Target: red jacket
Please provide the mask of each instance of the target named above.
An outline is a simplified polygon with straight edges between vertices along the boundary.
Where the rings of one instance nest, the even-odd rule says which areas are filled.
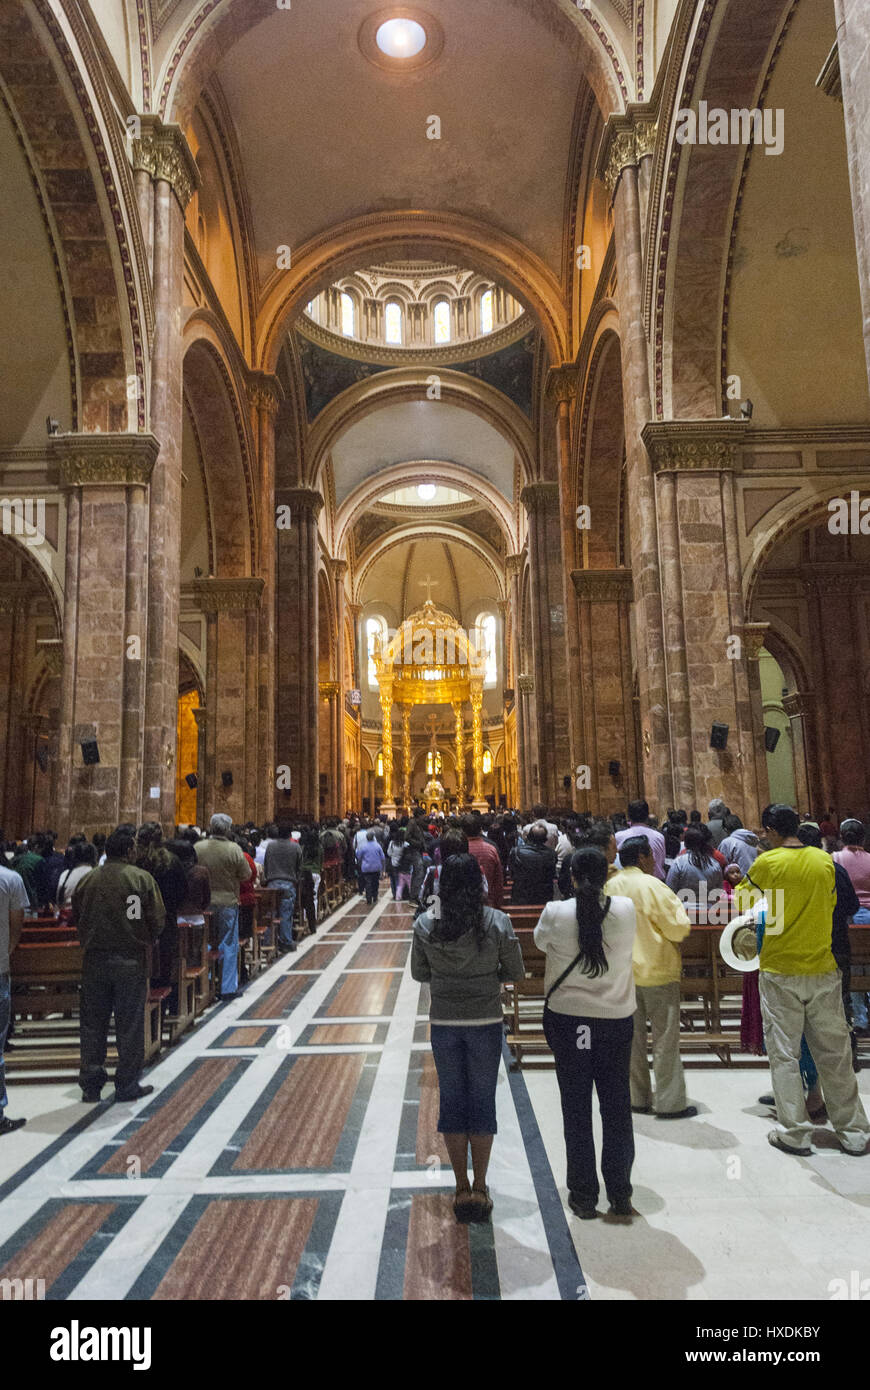
[[[502,906],[503,888],[503,877],[501,861],[496,845],[480,837],[468,841],[469,852],[478,862],[488,884],[488,902],[493,908],[500,910]]]
[[[245,858],[251,869],[251,875],[249,879],[241,884],[239,888],[239,902],[241,907],[254,906],[256,901],[254,890],[257,876],[257,870],[255,862],[244,850]]]

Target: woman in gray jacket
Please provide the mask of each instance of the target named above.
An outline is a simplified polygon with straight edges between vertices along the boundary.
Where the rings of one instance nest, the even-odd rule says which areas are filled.
[[[440,1103],[438,1129],[442,1134],[456,1177],[455,1216],[462,1223],[488,1221],[493,1207],[485,1181],[493,1140],[496,1131],[495,1094],[503,1041],[502,981],[521,979],[524,973],[521,949],[507,915],[484,905],[482,875],[476,859],[468,853],[451,856],[442,866],[438,900],[415,921],[410,974],[415,980],[431,984],[430,1026],[432,1050],[439,1081]],[[468,1183],[469,1146],[473,1171],[473,1186]]]

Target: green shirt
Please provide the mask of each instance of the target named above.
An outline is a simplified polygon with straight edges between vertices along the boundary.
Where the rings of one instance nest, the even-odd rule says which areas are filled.
[[[144,963],[146,947],[156,941],[165,924],[165,908],[159,889],[152,875],[125,860],[108,859],[105,864],[93,870],[77,885],[72,898],[72,920],[85,950],[105,950],[121,956],[138,959]]]
[[[761,970],[784,975],[809,975],[830,973],[838,969],[831,948],[832,917],[836,900],[835,871],[832,859],[823,851],[812,846],[792,847],[784,846],[762,853],[735,889],[735,901],[740,911],[744,911],[760,898],[759,889],[763,892],[769,907],[760,959]]]

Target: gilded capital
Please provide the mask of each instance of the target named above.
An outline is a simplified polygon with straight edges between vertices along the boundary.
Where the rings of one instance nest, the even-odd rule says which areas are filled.
[[[220,613],[258,611],[264,587],[264,579],[257,577],[225,578],[210,577],[206,579],[194,579],[193,584],[194,598],[201,611],[207,613]]]
[[[548,398],[557,404],[572,404],[577,394],[577,367],[572,362],[549,368],[546,380],[546,391]]]
[[[508,576],[513,577],[520,575],[523,568],[524,556],[521,552],[517,554],[508,554],[505,558],[505,569]]]
[[[764,622],[746,623],[736,626],[736,631],[741,638],[744,646],[746,659],[753,661],[758,661],[770,627],[770,623]]]
[[[165,124],[155,114],[144,114],[139,118],[139,137],[132,140],[132,163],[134,170],[146,170],[154,182],[165,181],[170,184],[183,212],[200,183],[200,174],[182,128],[174,123]]]
[[[320,698],[325,701],[330,701],[338,697],[342,688],[338,681],[320,681],[318,687]]]
[[[684,471],[699,472],[719,472],[740,470],[743,443],[748,427],[748,421],[720,419],[707,421],[664,421],[647,423],[641,434],[655,473]]]
[[[159,442],[153,434],[107,433],[54,435],[49,442],[50,455],[58,464],[60,481],[64,486],[107,485],[148,485],[159,451]]]
[[[606,185],[609,201],[613,200],[620,176],[626,168],[637,165],[642,159],[654,153],[657,136],[656,114],[653,107],[646,103],[631,104],[624,113],[614,113],[607,122],[599,151],[596,172]]]
[[[293,511],[307,511],[313,513],[316,520],[324,504],[324,500],[322,496],[317,490],[303,487],[282,488],[277,499],[280,503],[289,505]]]
[[[247,392],[250,403],[258,410],[262,410],[274,419],[277,415],[284,393],[280,382],[276,376],[262,372],[254,372],[249,375],[247,383]]]

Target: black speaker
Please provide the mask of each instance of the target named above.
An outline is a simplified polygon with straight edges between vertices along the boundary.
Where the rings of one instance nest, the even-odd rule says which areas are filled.
[[[84,765],[90,765],[99,764],[100,760],[98,746],[96,739],[81,740],[81,747]]]
[[[198,783],[197,775],[194,773],[190,773],[185,776],[186,785],[191,789],[195,789],[197,787]]]
[[[611,777],[618,777],[620,772],[620,762],[617,760],[610,760],[608,766],[608,772]]]
[[[40,769],[44,773],[47,771],[48,759],[48,751],[44,744],[40,744],[36,746],[35,755],[35,760]]]
[[[222,785],[226,788],[233,786],[233,775],[231,771],[226,770],[221,773],[221,777]]]
[[[774,727],[766,726],[764,733],[764,741],[766,751],[771,752],[775,750],[779,740],[781,731]]]
[[[568,790],[571,786],[571,782],[572,780],[570,775],[565,775],[563,778],[563,787]]]
[[[714,721],[711,728],[710,739],[710,748],[717,750],[724,750],[727,745],[729,726],[720,722]]]

